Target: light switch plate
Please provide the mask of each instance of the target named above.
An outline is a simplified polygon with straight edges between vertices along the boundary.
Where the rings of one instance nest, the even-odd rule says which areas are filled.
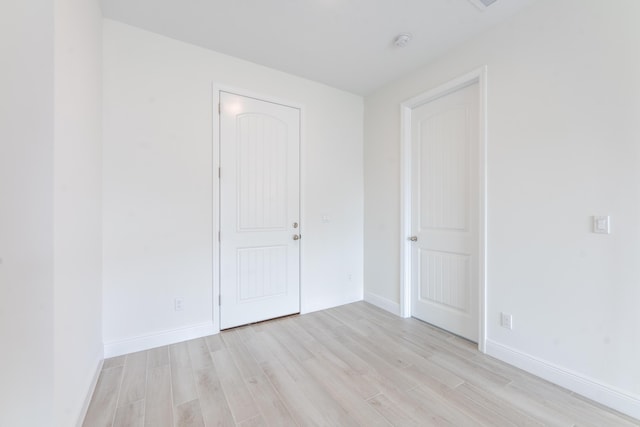
[[[593,216],[593,232],[601,234],[610,234],[610,216]]]

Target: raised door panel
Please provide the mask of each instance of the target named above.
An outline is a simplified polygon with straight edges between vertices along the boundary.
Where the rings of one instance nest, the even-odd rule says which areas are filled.
[[[288,131],[286,123],[276,118],[267,115],[254,113],[239,115],[236,120],[237,132],[237,154],[236,158],[238,178],[237,194],[238,206],[238,231],[275,230],[283,230],[287,225],[287,147],[288,143],[287,138]]]
[[[467,229],[468,224],[469,178],[469,140],[468,136],[469,108],[464,106],[456,106],[429,116],[419,122],[419,137],[420,177],[419,184],[420,210],[421,211],[419,229],[454,230],[462,231]]]
[[[251,302],[261,299],[287,294],[288,281],[287,272],[287,254],[288,250],[287,246],[271,246],[267,247],[239,248],[237,252],[237,275],[238,290],[237,299],[240,304]]]
[[[419,259],[420,264],[419,291],[418,297],[421,301],[439,305],[446,308],[459,311],[467,314],[469,310],[470,257],[466,255],[453,254],[431,251],[426,251],[421,249]]]

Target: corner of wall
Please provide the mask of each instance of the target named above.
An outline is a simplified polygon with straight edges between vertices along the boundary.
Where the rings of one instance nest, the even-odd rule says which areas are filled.
[[[364,292],[364,301],[369,303],[393,314],[397,316],[401,316],[401,309],[399,303],[386,298],[376,294],[369,292]]]

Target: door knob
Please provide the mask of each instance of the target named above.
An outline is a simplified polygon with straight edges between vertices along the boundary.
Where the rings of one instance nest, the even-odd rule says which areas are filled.
[[[301,236],[297,234],[293,235],[293,240],[300,240]]]
[[[418,240],[417,236],[412,236],[408,239],[413,242],[419,241]]]

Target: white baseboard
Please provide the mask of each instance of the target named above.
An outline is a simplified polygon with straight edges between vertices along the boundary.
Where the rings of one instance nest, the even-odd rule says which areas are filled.
[[[220,332],[214,328],[212,321],[200,324],[194,325],[188,327],[165,331],[153,334],[135,337],[117,341],[108,342],[104,344],[104,357],[108,358],[167,345],[214,334]]]
[[[629,393],[567,369],[558,366],[491,340],[487,340],[486,349],[487,354],[565,388],[632,417],[640,419],[640,397]]]
[[[400,316],[401,311],[400,308],[400,304],[386,298],[373,293],[365,292],[364,295],[364,301],[376,306],[395,315]]]
[[[84,402],[83,406],[80,411],[79,418],[76,423],[77,427],[81,427],[83,423],[85,418],[98,381],[104,362],[102,358],[98,364]]]

